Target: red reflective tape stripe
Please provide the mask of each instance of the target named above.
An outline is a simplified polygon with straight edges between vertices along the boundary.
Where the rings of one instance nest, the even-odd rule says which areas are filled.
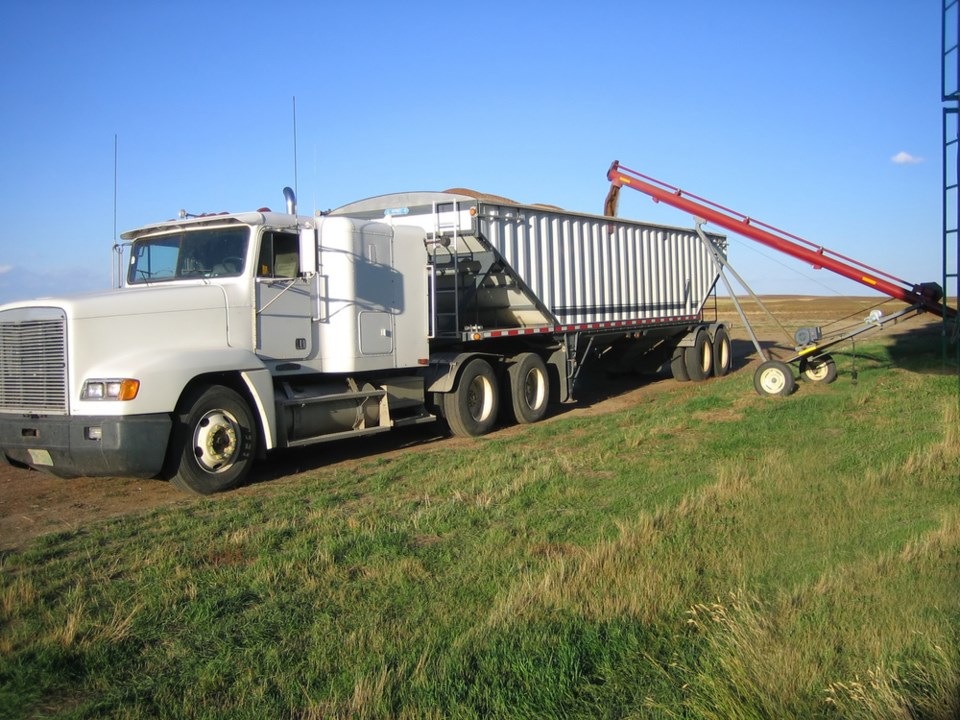
[[[535,334],[569,332],[613,328],[626,328],[668,323],[693,322],[699,321],[699,315],[691,315],[689,316],[671,316],[660,318],[639,318],[628,320],[606,321],[550,326],[545,326],[489,331],[482,332],[482,337],[491,338]]]

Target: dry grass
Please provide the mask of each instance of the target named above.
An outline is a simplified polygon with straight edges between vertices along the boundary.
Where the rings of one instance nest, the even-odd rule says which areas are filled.
[[[948,651],[934,639],[952,634],[942,615],[928,612],[928,599],[957,584],[960,564],[960,514],[953,510],[944,513],[940,525],[908,542],[902,549],[830,569],[814,582],[780,594],[773,601],[763,601],[741,589],[722,600],[694,605],[689,612],[689,625],[705,638],[707,651],[689,674],[690,706],[698,716],[708,718],[739,717],[735,709],[749,707],[763,717],[794,717],[818,698],[845,718],[960,718],[960,661],[955,646]],[[868,489],[886,488],[893,482],[913,483],[906,469],[957,467],[956,426],[947,422],[943,439],[929,449],[930,461],[918,450],[900,467],[887,466],[866,484]],[[870,662],[868,672],[847,674],[854,660]]]
[[[945,399],[943,413],[944,437],[938,443],[912,454],[903,469],[905,473],[918,478],[922,481],[941,478],[945,475],[960,480],[960,411],[957,403]]]
[[[874,720],[878,718],[889,718],[893,720],[914,720],[919,717],[931,720],[954,720],[960,716],[960,696],[957,677],[960,670],[958,659],[938,645],[924,641],[930,650],[926,663],[911,663],[892,668],[882,664],[868,670],[865,677],[855,676],[852,680],[832,682],[826,689],[824,702],[837,710],[841,717],[851,720]]]
[[[51,634],[51,640],[66,648],[73,646],[80,634],[81,628],[85,621],[86,604],[79,593],[75,593],[73,599],[68,605],[63,620],[59,623],[53,623]]]
[[[579,550],[548,555],[548,563],[538,572],[529,574],[510,588],[490,612],[489,622],[495,626],[556,611],[567,611],[600,622],[616,618],[631,618],[650,624],[677,607],[689,593],[707,563],[719,562],[736,574],[736,558],[719,560],[719,548],[698,547],[696,539],[684,538],[698,550],[681,556],[673,552],[674,535],[707,523],[733,501],[742,501],[750,492],[751,481],[741,461],[719,461],[716,470],[716,482],[682,499],[677,506],[639,515],[635,520],[617,523],[617,537]],[[775,452],[766,457],[760,475],[772,472],[783,459]]]

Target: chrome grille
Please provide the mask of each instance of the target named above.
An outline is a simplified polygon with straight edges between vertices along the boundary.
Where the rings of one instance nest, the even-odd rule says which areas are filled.
[[[66,322],[62,311],[51,308],[27,308],[0,313],[0,411],[53,414],[65,414],[67,410]]]

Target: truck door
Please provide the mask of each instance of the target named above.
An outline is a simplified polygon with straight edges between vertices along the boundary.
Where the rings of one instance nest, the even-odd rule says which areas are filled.
[[[311,281],[301,276],[300,245],[298,234],[268,231],[262,234],[256,277],[256,351],[259,356],[269,359],[293,360],[309,358],[311,350],[312,326]]]

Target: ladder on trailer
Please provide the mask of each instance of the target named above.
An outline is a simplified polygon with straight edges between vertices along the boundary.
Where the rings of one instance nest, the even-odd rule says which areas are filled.
[[[458,337],[461,328],[460,317],[461,284],[460,273],[460,244],[461,234],[459,201],[451,203],[433,203],[433,212],[434,224],[433,231],[428,237],[430,273],[429,277],[430,309],[430,337]],[[452,205],[452,213],[446,210],[447,205]],[[447,214],[452,215],[452,220],[444,219]]]

